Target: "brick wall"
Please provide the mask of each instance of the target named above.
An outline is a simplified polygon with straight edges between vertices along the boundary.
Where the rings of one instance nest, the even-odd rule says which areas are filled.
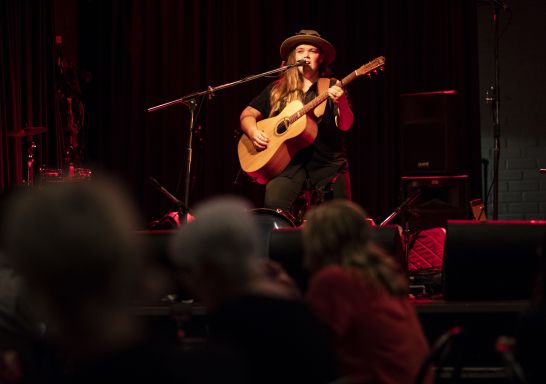
[[[505,0],[512,12],[511,22],[509,10],[501,10],[499,20],[500,31],[509,23],[499,43],[500,59],[500,90],[501,94],[500,115],[500,138],[501,147],[499,166],[499,219],[546,219],[546,176],[538,173],[538,168],[546,168],[546,22],[546,0]],[[488,187],[491,183],[493,171],[493,122],[491,108],[485,101],[485,93],[493,83],[494,75],[494,37],[492,20],[492,6],[482,4],[478,9],[479,55],[480,68],[481,114],[482,158],[489,160],[488,175]],[[492,192],[489,196],[489,216],[492,216]]]

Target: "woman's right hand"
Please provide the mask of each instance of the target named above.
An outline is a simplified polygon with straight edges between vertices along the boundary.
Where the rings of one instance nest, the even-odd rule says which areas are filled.
[[[261,151],[267,148],[267,145],[269,141],[269,137],[261,130],[257,126],[257,121],[261,120],[263,116],[260,111],[248,105],[243,111],[240,116],[241,129],[245,133],[252,143],[257,151]]]
[[[267,148],[267,146],[269,142],[269,138],[266,133],[260,130],[256,127],[256,128],[252,129],[250,133],[249,137],[253,144],[256,149],[256,150],[261,151]]]

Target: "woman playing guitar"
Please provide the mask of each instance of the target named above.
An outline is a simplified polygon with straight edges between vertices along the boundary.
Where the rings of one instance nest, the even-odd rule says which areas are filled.
[[[350,198],[350,181],[346,150],[344,142],[344,134],[351,126],[354,118],[345,90],[340,82],[335,79],[320,79],[330,73],[328,66],[335,59],[336,51],[332,44],[323,38],[315,30],[302,30],[284,41],[280,48],[281,57],[287,64],[302,63],[303,65],[291,68],[278,80],[268,85],[242,112],[240,116],[241,129],[246,136],[247,150],[267,153],[275,145],[275,141],[285,133],[292,121],[286,118],[287,122],[279,125],[278,121],[272,130],[260,129],[258,122],[284,113],[290,115],[286,110],[291,110],[311,101],[324,91],[328,92],[328,98],[307,114],[306,118],[302,119],[302,142],[276,151],[266,172],[257,176],[258,182],[266,182],[265,208],[289,210],[304,187],[320,189],[332,184],[333,198]],[[277,167],[279,155],[288,161],[288,165]]]

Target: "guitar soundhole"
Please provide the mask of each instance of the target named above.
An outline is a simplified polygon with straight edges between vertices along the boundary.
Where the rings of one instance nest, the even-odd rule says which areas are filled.
[[[289,123],[287,119],[283,119],[285,120],[280,121],[276,128],[276,131],[275,131],[277,135],[281,135],[285,133],[288,129]]]

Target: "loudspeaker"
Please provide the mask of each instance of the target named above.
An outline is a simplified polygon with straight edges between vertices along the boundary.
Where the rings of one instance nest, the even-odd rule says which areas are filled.
[[[457,175],[455,176],[406,176],[401,178],[401,193],[402,201],[409,200],[404,212],[410,231],[416,231],[438,227],[445,227],[448,219],[469,219],[468,192],[468,175]]]
[[[460,126],[457,100],[458,94],[453,90],[444,91],[404,94],[400,95],[401,149],[401,167],[402,175],[434,174],[446,174],[460,172],[462,168],[460,162]]]
[[[546,230],[546,221],[449,221],[447,227],[442,282],[443,295],[446,300],[505,300],[530,299],[535,282],[536,274],[539,269],[540,261],[539,252]]]

